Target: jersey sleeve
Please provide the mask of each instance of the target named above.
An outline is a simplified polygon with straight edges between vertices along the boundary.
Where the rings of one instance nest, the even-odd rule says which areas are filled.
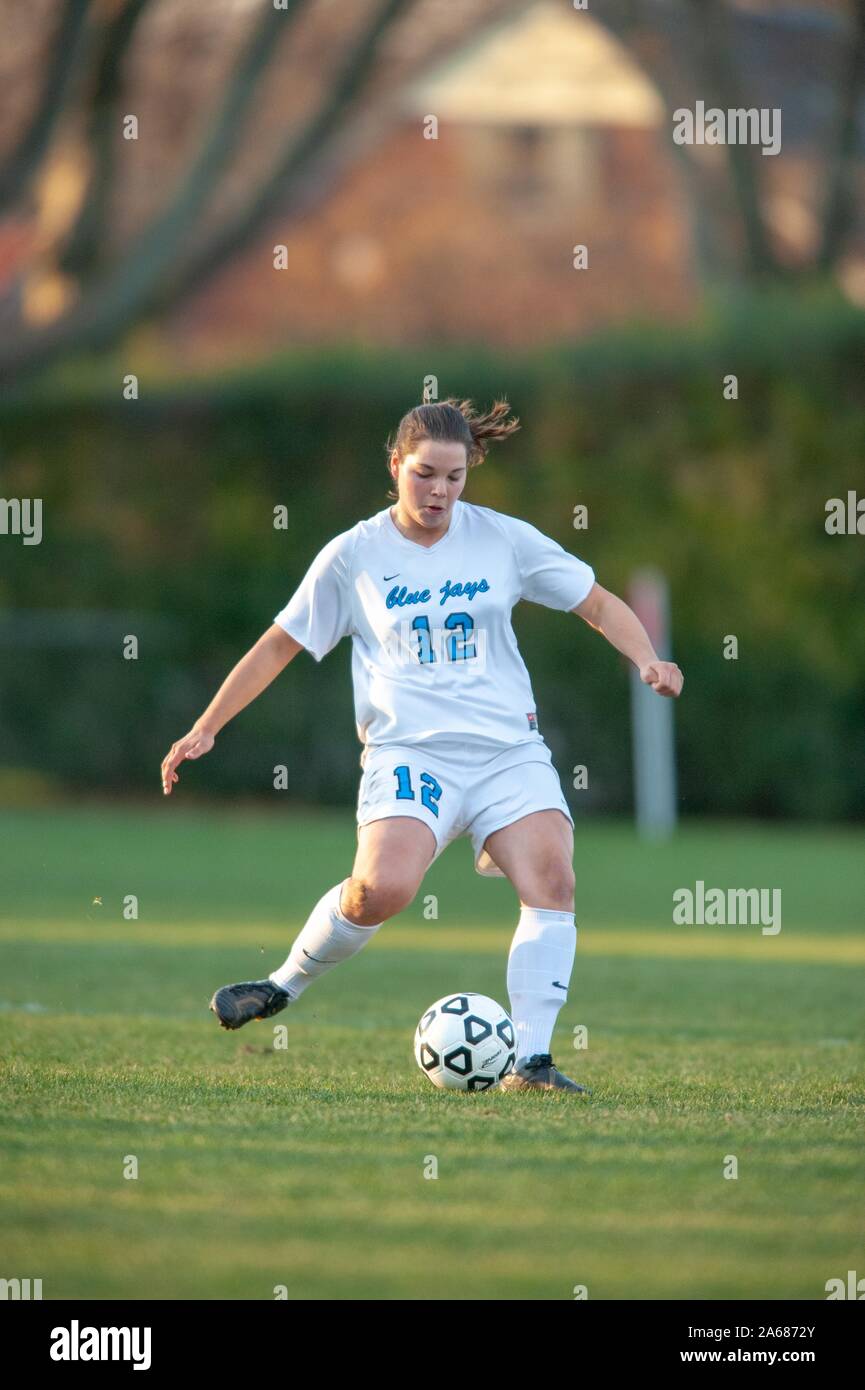
[[[516,556],[520,577],[520,598],[562,611],[569,611],[581,603],[588,595],[595,581],[595,575],[591,566],[566,550],[557,542],[529,523],[510,517],[505,519]]]
[[[351,532],[346,532],[330,541],[316,556],[299,586],[285,607],[272,620],[304,647],[319,662],[352,628],[352,614],[349,559],[351,547]]]

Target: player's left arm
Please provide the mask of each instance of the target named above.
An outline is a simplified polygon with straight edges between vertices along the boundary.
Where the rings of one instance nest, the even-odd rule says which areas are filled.
[[[677,697],[681,693],[684,677],[677,664],[659,659],[644,627],[633,611],[624,601],[595,582],[587,597],[571,611],[578,615],[599,632],[638,668],[641,679],[660,695]]]

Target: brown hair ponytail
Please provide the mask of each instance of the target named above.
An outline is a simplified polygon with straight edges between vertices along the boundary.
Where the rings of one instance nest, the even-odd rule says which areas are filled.
[[[463,443],[466,449],[467,467],[471,469],[484,461],[490,443],[507,438],[521,428],[518,418],[511,415],[509,403],[502,399],[496,400],[488,413],[479,414],[469,399],[461,400],[451,397],[444,401],[416,406],[402,418],[395,434],[386,443],[388,465],[394,449],[398,454],[400,464],[425,438],[436,441]],[[388,496],[398,499],[398,493],[391,489]]]

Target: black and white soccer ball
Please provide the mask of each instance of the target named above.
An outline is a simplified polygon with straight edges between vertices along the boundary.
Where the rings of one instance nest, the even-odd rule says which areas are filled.
[[[414,1044],[416,1061],[421,1070],[436,1087],[467,1091],[480,1091],[496,1086],[515,1065],[515,1027],[510,1017],[496,1001],[481,994],[464,992],[445,996],[434,1003],[423,1013],[416,1030]]]

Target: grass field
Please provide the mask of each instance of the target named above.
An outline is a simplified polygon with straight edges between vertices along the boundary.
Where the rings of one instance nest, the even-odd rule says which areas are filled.
[[[560,1016],[553,1050],[563,1070],[594,1088],[591,1103],[561,1094],[437,1093],[414,1067],[412,1030],[427,1003],[456,988],[486,992],[506,1003],[505,965],[517,909],[510,885],[474,875],[467,840],[452,846],[432,869],[413,907],[382,929],[367,950],[311,988],[293,1011],[227,1035],[206,1010],[215,986],[265,975],[281,961],[314,900],[349,871],[355,839],[352,815],[206,811],[175,801],[150,807],[0,813],[0,1029],[2,1033],[2,1168],[0,1172],[0,1276],[42,1278],[44,1298],[269,1298],[284,1284],[289,1298],[568,1299],[584,1284],[590,1298],[822,1299],[827,1279],[865,1268],[862,1187],[865,835],[856,831],[700,826],[663,848],[638,845],[627,826],[578,826],[576,852],[579,942],[569,1002]],[[672,891],[700,879],[712,887],[781,887],[784,925],[775,937],[754,926],[673,926]],[[272,1024],[288,1024],[289,1050],[274,1050]],[[139,920],[123,920],[124,895],[138,895]],[[571,1046],[576,1024],[588,1027],[588,1050]],[[438,897],[438,920],[423,918],[426,893]],[[738,1179],[723,1178],[726,1155],[738,1158]],[[138,1158],[138,1179],[123,1177],[128,1155]],[[429,1155],[438,1159],[438,1179],[423,1177]]]

